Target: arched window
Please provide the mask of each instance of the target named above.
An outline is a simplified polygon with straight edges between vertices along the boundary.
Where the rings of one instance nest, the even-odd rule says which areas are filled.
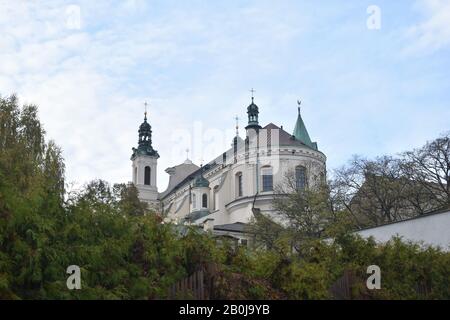
[[[207,195],[205,192],[202,196],[202,208],[207,208],[208,206],[208,202]]]
[[[144,184],[146,185],[150,185],[151,173],[151,168],[148,166],[145,167],[144,180]]]
[[[238,197],[242,197],[243,195],[243,176],[241,172],[238,172],[236,175],[236,196]]]
[[[295,170],[296,178],[296,186],[297,190],[305,190],[306,186],[306,168],[302,166],[297,166]]]
[[[196,204],[196,194],[194,194],[196,193],[192,194],[192,205],[194,209],[195,209],[197,205]]]
[[[134,167],[134,173],[133,180],[136,185],[138,183],[137,178],[137,167]]]
[[[268,191],[273,191],[273,177],[272,168],[269,166],[265,167],[262,167],[261,169],[262,181],[262,190],[263,192]]]

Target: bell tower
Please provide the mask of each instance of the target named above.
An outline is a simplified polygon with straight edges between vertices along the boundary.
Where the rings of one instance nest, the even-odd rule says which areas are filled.
[[[257,132],[261,127],[259,124],[258,119],[259,111],[258,107],[254,102],[254,95],[255,90],[251,89],[253,90],[249,90],[252,92],[251,103],[247,108],[248,120],[248,124],[245,129],[246,129],[248,134],[249,129]]]
[[[132,181],[138,190],[140,200],[156,207],[158,203],[157,176],[157,162],[159,155],[157,151],[152,146],[152,132],[150,124],[147,121],[147,110],[145,110],[144,117],[144,121],[140,126],[138,132],[138,148],[132,148],[133,152],[131,157],[132,165]],[[147,107],[147,103],[145,101],[145,108]]]

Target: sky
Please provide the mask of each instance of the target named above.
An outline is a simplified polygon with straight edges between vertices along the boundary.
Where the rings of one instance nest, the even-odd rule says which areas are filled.
[[[297,99],[302,101],[302,116],[311,138],[327,156],[328,171],[338,168],[356,154],[371,158],[387,154],[394,154],[420,146],[450,129],[450,0],[387,0],[253,1],[142,1],[138,0],[118,1],[64,1],[0,0],[0,95],[4,97],[16,92],[22,104],[36,104],[48,138],[62,147],[67,169],[67,183],[81,185],[93,179],[104,179],[112,183],[131,181],[131,148],[137,146],[137,130],[143,119],[144,101],[148,102],[148,116],[153,132],[153,145],[161,156],[158,162],[158,187],[161,192],[167,187],[168,177],[164,170],[185,161],[187,148],[194,163],[210,161],[229,147],[235,130],[235,117],[239,116],[241,129],[246,125],[246,109],[251,99],[250,89],[254,87],[255,103],[260,107],[260,124],[273,123],[291,132],[294,128],[297,112]]]

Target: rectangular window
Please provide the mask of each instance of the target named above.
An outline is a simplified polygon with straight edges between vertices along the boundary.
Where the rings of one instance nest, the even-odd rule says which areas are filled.
[[[262,171],[262,186],[263,192],[269,191],[273,191],[273,180],[272,169],[270,168],[263,168]]]
[[[215,186],[213,189],[213,194],[214,206],[214,210],[218,210],[219,206],[219,186]]]
[[[197,207],[196,204],[196,195],[194,194],[192,194],[192,205],[194,209]]]
[[[202,208],[208,208],[208,204],[207,195],[206,193],[202,195]]]
[[[238,174],[238,196],[241,197],[243,196],[243,187],[242,182],[243,184],[242,175],[241,173],[239,176]]]
[[[306,187],[306,169],[303,167],[297,167],[296,170],[296,184],[297,190],[304,190]]]

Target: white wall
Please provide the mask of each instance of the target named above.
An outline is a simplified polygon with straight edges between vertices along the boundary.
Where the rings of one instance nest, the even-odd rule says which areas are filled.
[[[238,222],[248,223],[253,215],[252,211],[253,197],[257,193],[256,176],[256,152],[250,152],[247,162],[244,153],[239,153],[235,164],[233,156],[226,156],[231,165],[223,166],[218,166],[209,171],[204,172],[204,177],[210,182],[209,201],[209,207],[211,214],[204,219],[214,219],[214,225],[226,224]],[[294,170],[296,166],[301,165],[306,166],[310,184],[314,184],[314,177],[326,171],[325,164],[326,158],[321,152],[300,146],[272,148],[270,156],[265,153],[259,157],[258,175],[259,191],[255,206],[265,213],[273,211],[272,204],[272,198],[273,192],[261,192],[262,186],[261,167],[268,164],[272,167],[274,187],[284,182],[285,174],[290,170]],[[170,194],[163,200],[165,209],[170,207],[170,203],[174,203],[167,212],[167,220],[175,220],[179,221],[190,212],[189,207],[184,205],[180,206],[182,199],[189,194],[189,187],[187,183],[182,187]],[[237,196],[236,173],[241,173],[243,177],[243,193],[241,198]],[[213,203],[214,195],[213,191],[215,186],[219,186],[218,193],[218,203],[217,210],[214,210]],[[202,224],[202,218],[197,222]]]
[[[448,251],[450,250],[450,211],[446,212],[432,214],[400,222],[363,230],[358,232],[359,235],[366,238],[372,236],[378,242],[386,242],[396,235],[402,236],[406,240],[417,242],[423,241],[427,245],[439,246]]]

